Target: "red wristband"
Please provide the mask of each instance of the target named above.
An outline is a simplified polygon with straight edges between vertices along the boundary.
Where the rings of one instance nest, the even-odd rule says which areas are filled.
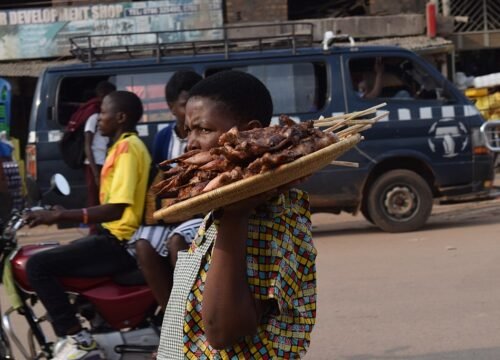
[[[87,208],[83,208],[82,210],[83,214],[83,222],[84,224],[88,224],[88,212]]]

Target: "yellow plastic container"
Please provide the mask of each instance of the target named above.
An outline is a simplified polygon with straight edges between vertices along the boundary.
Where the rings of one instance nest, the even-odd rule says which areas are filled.
[[[487,96],[488,94],[488,88],[470,88],[465,90],[465,95],[470,98],[474,98],[478,97]]]

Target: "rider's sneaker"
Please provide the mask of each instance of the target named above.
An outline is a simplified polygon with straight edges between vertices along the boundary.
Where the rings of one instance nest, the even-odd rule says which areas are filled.
[[[76,335],[68,336],[56,345],[54,355],[52,359],[55,360],[103,360],[104,356],[96,342],[89,333],[83,330],[84,333],[82,338],[82,332]]]

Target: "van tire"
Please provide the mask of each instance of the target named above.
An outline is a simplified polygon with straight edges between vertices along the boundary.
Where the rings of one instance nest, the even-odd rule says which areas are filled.
[[[360,211],[365,219],[372,224],[374,224],[374,223],[368,211],[367,203],[366,199],[365,201],[364,199],[360,208]]]
[[[406,232],[416,230],[424,225],[431,213],[433,202],[433,197],[429,184],[419,175],[415,172],[408,170],[391,170],[377,178],[371,187],[368,191],[367,206],[368,213],[374,224],[386,232]]]

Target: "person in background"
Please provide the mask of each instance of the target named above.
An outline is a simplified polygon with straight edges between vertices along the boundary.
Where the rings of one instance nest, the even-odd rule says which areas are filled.
[[[384,72],[384,68],[381,57],[377,57],[375,60],[374,70],[375,74],[375,79],[372,87],[368,86],[368,82],[365,78],[358,83],[357,93],[360,98],[369,99],[377,98],[380,94],[382,89],[382,79]]]
[[[305,356],[316,317],[316,273],[315,266],[316,250],[312,242],[312,229],[308,196],[305,192],[285,187],[228,205],[207,215],[200,229],[198,237],[177,261],[172,292],[164,317],[157,356],[159,360],[188,358],[197,359],[295,359]],[[250,74],[236,71],[223,71],[207,77],[191,89],[186,108],[186,127],[188,131],[188,150],[207,151],[218,145],[219,136],[236,126],[241,131],[269,125],[273,111],[271,96],[263,83]]]
[[[157,204],[161,204],[161,200],[157,201],[151,189],[147,195],[155,200],[148,207],[148,200],[146,206],[145,222],[137,231],[132,238],[128,247],[130,253],[137,258],[139,266],[159,305],[164,310],[168,301],[172,287],[173,271],[177,258],[178,251],[187,249],[196,234],[202,219],[196,218],[177,224],[165,224],[152,221],[152,214],[157,208]],[[164,160],[175,158],[184,153],[187,143],[187,133],[185,127],[185,107],[190,89],[203,78],[193,71],[177,71],[166,84],[165,91],[166,102],[176,119],[175,123],[164,128],[156,135],[153,147],[153,161],[156,165]]]
[[[87,187],[87,207],[99,205],[99,195],[100,173],[105,160],[109,139],[108,137],[103,136],[98,126],[99,113],[102,101],[106,95],[116,90],[115,85],[107,81],[102,81],[97,84],[95,91],[96,97],[88,101],[95,105],[99,110],[88,117],[85,123],[84,133],[85,135],[85,176]],[[97,227],[92,223],[89,227],[89,233],[93,234],[97,233]]]
[[[61,276],[78,277],[90,277],[109,276],[136,268],[136,261],[128,252],[125,245],[139,226],[143,213],[145,196],[147,189],[151,160],[148,149],[136,134],[136,125],[143,113],[143,107],[140,99],[133,93],[125,91],[115,91],[105,97],[101,106],[99,128],[103,135],[109,137],[113,144],[109,150],[101,174],[100,205],[82,209],[62,209],[35,211],[28,213],[25,219],[30,227],[45,224],[49,225],[70,222],[94,223],[99,224],[97,233],[45,251],[34,254],[27,262],[26,269],[29,281],[47,311],[56,335],[62,339],[56,344],[53,360],[95,360],[102,359],[102,354],[91,334],[83,328],[67,295],[57,279]]]

